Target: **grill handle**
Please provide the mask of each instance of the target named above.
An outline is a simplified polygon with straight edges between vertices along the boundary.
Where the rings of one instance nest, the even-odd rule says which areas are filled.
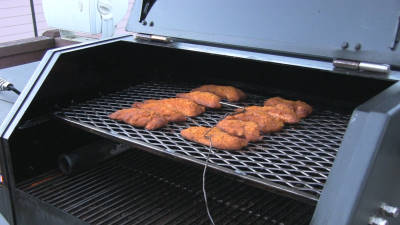
[[[66,175],[71,175],[81,171],[87,170],[93,167],[106,160],[122,153],[126,151],[129,147],[125,145],[112,142],[105,140],[100,141],[83,146],[70,153],[62,154],[58,157],[58,165],[60,170]]]

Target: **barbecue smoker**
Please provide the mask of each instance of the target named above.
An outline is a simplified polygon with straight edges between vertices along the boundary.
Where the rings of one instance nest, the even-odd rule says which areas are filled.
[[[400,56],[398,46],[400,1],[308,1],[306,5],[293,1],[208,1],[138,1],[133,7],[127,27],[135,35],[70,46],[48,51],[1,126],[1,170],[3,175],[1,212],[13,224],[210,224],[202,191],[202,174],[209,148],[185,140],[179,135],[180,130],[194,125],[211,126],[236,108],[225,105],[219,110],[211,110],[184,123],[172,123],[158,131],[148,131],[108,119],[107,115],[115,110],[130,106],[133,102],[174,96],[203,84],[233,85],[245,91],[250,97],[238,106],[261,105],[266,98],[276,96],[303,100],[314,106],[314,112],[298,124],[285,126],[283,131],[263,136],[262,142],[252,143],[242,151],[227,151],[211,150],[205,184],[210,213],[216,224],[280,224],[291,225],[400,224],[397,215],[400,202],[398,173],[400,169],[400,83]],[[74,163],[59,157],[84,150],[96,155],[97,150],[115,152],[121,144],[127,148],[93,166],[97,156],[76,159],[81,164],[93,167],[73,171],[69,167]]]

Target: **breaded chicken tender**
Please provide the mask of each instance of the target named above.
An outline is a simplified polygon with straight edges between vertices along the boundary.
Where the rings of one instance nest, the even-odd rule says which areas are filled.
[[[158,104],[161,106],[159,107],[164,106],[175,110],[181,113],[185,116],[192,117],[197,116],[205,112],[205,107],[197,104],[193,101],[188,99],[182,98],[165,98],[167,99],[153,100],[147,100],[142,103],[143,105],[150,104]],[[144,108],[147,106],[139,106]],[[133,105],[136,106],[138,105]]]
[[[217,124],[216,127],[229,134],[235,136],[243,138],[250,142],[255,141],[259,141],[263,138],[260,135],[260,131],[258,126],[255,122],[249,121],[234,120],[230,120],[224,119]]]
[[[186,93],[178,93],[176,96],[179,98],[185,98],[191,100],[200,105],[210,108],[221,108],[221,103],[220,105],[221,98],[218,96],[214,94],[209,92],[193,91],[194,92]]]
[[[264,133],[267,133],[279,131],[283,128],[284,124],[283,121],[265,113],[266,112],[254,111],[245,111],[245,112],[227,116],[225,119],[230,120],[235,120],[250,121],[255,122],[258,126],[260,131]]]
[[[185,115],[180,112],[176,110],[172,107],[168,107],[167,105],[161,104],[157,102],[151,103],[147,103],[145,104],[141,102],[137,102],[132,105],[133,107],[138,108],[144,109],[155,112],[163,116],[167,121],[172,122],[179,122],[186,121],[186,119]]]
[[[181,135],[186,139],[206,146],[210,146],[210,139],[212,144],[212,147],[224,150],[239,150],[248,145],[248,141],[246,139],[233,136],[215,127],[211,128],[198,126],[200,127],[190,127],[186,129],[181,130]]]
[[[134,108],[131,108],[127,109],[122,109],[115,112],[109,115],[109,118],[112,119],[122,121],[128,124],[132,125],[136,127],[143,127],[148,130],[154,130],[162,127],[166,125],[167,125],[168,121],[165,118],[158,114],[154,112],[143,109]]]
[[[243,109],[239,109],[235,110],[236,112],[251,111],[258,111],[266,113],[274,117],[283,121],[283,122],[291,124],[296,123],[300,121],[300,119],[292,108],[292,107],[288,106],[285,104],[278,104],[274,106],[252,106],[246,107]]]
[[[274,97],[268,99],[264,102],[264,106],[275,106],[279,104],[284,104],[292,108],[296,113],[299,118],[304,118],[308,116],[308,115],[312,113],[313,109],[311,106],[306,103],[302,101],[297,100],[297,101],[288,100],[280,97]]]
[[[245,93],[241,90],[232,86],[211,85],[210,85],[203,85],[199,87],[192,90],[192,91],[196,91],[209,92],[214,94],[231,102],[235,102],[238,101],[243,100],[247,97]]]

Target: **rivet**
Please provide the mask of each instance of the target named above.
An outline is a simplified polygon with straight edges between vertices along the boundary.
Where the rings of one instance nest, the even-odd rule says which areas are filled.
[[[152,20],[149,25],[150,26],[152,26],[150,27],[154,26],[154,22]]]
[[[146,23],[148,22],[144,21],[141,23],[145,26],[148,24]]]
[[[375,217],[370,217],[369,219],[369,223],[367,224],[372,225],[387,225],[388,223],[388,221],[387,220],[383,218],[377,217],[373,216]]]
[[[355,50],[359,51],[361,48],[362,47],[360,43],[357,43],[355,46]]]
[[[399,208],[398,207],[394,207],[386,204],[387,203],[382,203],[380,207],[382,213],[386,216],[394,218],[398,217],[398,216],[400,212]]]

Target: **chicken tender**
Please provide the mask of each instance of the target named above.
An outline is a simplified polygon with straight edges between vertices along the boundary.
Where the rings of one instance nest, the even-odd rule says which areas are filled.
[[[163,116],[167,121],[172,122],[179,122],[186,121],[186,119],[185,115],[175,109],[159,103],[158,102],[150,103],[145,104],[141,102],[137,102],[132,105],[133,107],[138,108],[144,109],[155,112]]]
[[[245,112],[227,116],[225,119],[230,120],[235,120],[250,121],[255,122],[258,126],[259,130],[264,133],[267,133],[279,131],[283,128],[284,124],[282,120],[276,118],[264,112],[258,111],[245,111]]]
[[[296,113],[299,118],[304,118],[311,114],[313,110],[311,106],[306,103],[302,101],[297,100],[297,101],[288,100],[280,97],[274,97],[268,99],[264,102],[264,106],[275,106],[279,104],[284,104],[292,108]]]
[[[142,103],[142,104],[146,105],[147,104],[159,104],[159,106],[167,107],[171,109],[173,109],[181,113],[185,116],[192,117],[197,116],[205,112],[205,107],[197,104],[191,100],[183,98],[166,98],[168,99],[152,100],[147,100]],[[142,107],[147,107],[145,106],[139,106]],[[138,106],[136,105],[134,104],[134,106]]]
[[[122,109],[115,112],[109,115],[109,118],[112,119],[122,121],[128,124],[132,125],[136,127],[143,127],[148,130],[154,130],[162,127],[166,125],[167,125],[168,121],[165,118],[158,114],[154,112],[143,109],[134,108],[131,108],[127,109]]]
[[[284,104],[278,104],[274,106],[253,106],[245,107],[245,109],[237,109],[236,112],[241,112],[245,110],[248,111],[258,111],[266,113],[276,118],[281,120],[286,123],[290,123],[290,124],[299,122],[301,120],[300,119],[295,112],[292,107],[288,106]]]
[[[229,134],[235,136],[243,138],[250,142],[253,141],[259,141],[263,138],[260,135],[260,131],[258,126],[255,122],[249,121],[234,120],[230,120],[224,119],[217,124],[216,127]]]
[[[232,86],[211,85],[203,85],[198,88],[193,89],[192,91],[196,91],[209,92],[214,94],[231,102],[235,102],[238,101],[243,100],[247,97],[245,93],[239,89]]]
[[[178,93],[176,96],[179,98],[183,98],[191,100],[200,105],[202,105],[209,108],[221,108],[221,103],[220,105],[221,98],[218,96],[214,94],[209,92],[193,91],[194,92],[186,93]]]
[[[200,127],[190,127],[186,129],[181,130],[181,135],[186,139],[203,145],[210,146],[210,141],[211,139],[212,147],[224,150],[239,150],[248,145],[248,141],[246,139],[233,136],[229,134],[224,132],[218,128],[215,127],[211,128],[204,127],[198,126]]]

